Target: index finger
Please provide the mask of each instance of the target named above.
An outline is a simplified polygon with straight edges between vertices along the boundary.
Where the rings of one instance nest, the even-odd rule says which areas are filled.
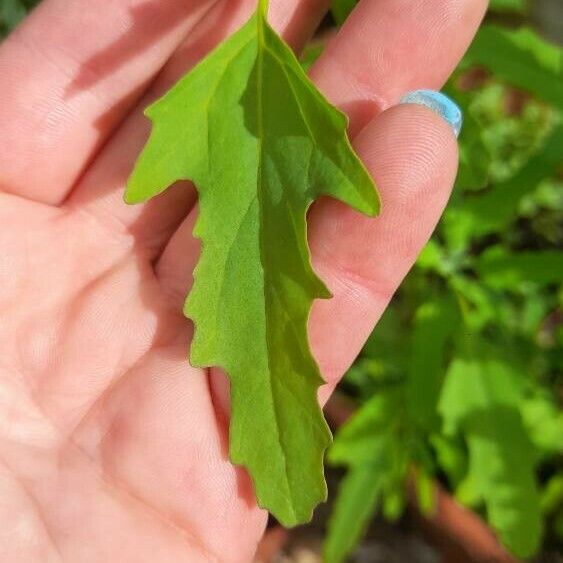
[[[455,138],[441,119],[425,109],[409,106],[386,109],[395,105],[406,92],[422,88],[439,89],[458,63],[472,39],[488,5],[485,0],[363,0],[313,70],[313,78],[330,100],[348,113],[353,133],[362,129],[354,144],[378,183],[382,202],[382,214],[374,220],[360,216],[337,202],[329,200],[319,201],[310,216],[309,237],[315,266],[333,293],[334,299],[314,302],[310,326],[311,340],[314,354],[329,385],[323,392],[324,398],[350,365],[434,229],[452,188],[457,162]]]

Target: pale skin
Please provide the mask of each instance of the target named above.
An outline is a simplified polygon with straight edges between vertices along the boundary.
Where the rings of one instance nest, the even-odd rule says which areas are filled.
[[[186,359],[193,327],[180,313],[200,247],[190,234],[197,211],[194,187],[184,183],[143,206],[127,206],[122,202],[123,186],[150,128],[141,112],[218,42],[243,23],[256,3],[252,0],[46,0],[0,48],[0,489],[0,560],[5,563],[98,562],[140,563],[217,561],[250,562],[266,523],[267,512],[257,507],[248,475],[228,462],[228,385],[222,373],[192,369]],[[432,232],[449,197],[457,166],[457,144],[447,124],[427,109],[412,105],[393,107],[404,92],[421,87],[440,89],[472,39],[486,8],[485,0],[364,0],[314,68],[311,77],[331,101],[348,113],[354,145],[379,186],[384,212],[377,219],[368,219],[331,200],[318,201],[310,214],[309,237],[315,269],[334,294],[333,300],[315,302],[309,328],[311,345],[327,383],[319,392],[323,402],[354,358]],[[325,0],[271,0],[270,21],[296,49],[303,45],[327,9]]]

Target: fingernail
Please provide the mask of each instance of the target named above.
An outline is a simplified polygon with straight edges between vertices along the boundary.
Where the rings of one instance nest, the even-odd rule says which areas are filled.
[[[461,131],[463,120],[463,115],[461,110],[455,102],[441,92],[430,90],[420,89],[408,93],[401,98],[400,104],[417,104],[427,107],[435,112],[443,118],[451,127],[457,137]]]

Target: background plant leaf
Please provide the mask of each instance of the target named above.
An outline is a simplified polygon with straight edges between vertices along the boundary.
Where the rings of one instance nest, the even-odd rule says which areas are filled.
[[[530,455],[534,448],[525,430],[519,409],[522,377],[517,374],[513,366],[473,338],[468,353],[454,360],[449,368],[439,407],[448,432],[462,432],[467,442],[469,451],[469,477],[477,494],[483,498],[491,524],[496,528],[504,544],[520,557],[529,557],[537,551],[542,535],[542,522],[539,495],[535,477],[535,456]]]
[[[490,11],[519,13],[522,14],[527,11],[527,4],[526,0],[491,0],[489,7]]]
[[[509,290],[515,290],[523,283],[530,283],[544,285],[560,283],[563,278],[563,251],[549,250],[529,252],[510,253],[500,247],[494,247],[481,254],[476,264],[476,271],[489,286]]]
[[[401,484],[405,477],[407,469],[407,451],[401,438],[402,408],[404,401],[401,388],[390,387],[386,392],[378,393],[362,406],[342,428],[329,452],[329,459],[333,464],[346,465],[349,469],[339,488],[335,503],[335,507],[330,519],[325,546],[325,558],[328,563],[341,563],[350,554],[367,527],[377,507],[379,501],[383,499],[387,511],[391,516],[401,512],[404,503]]]
[[[500,79],[529,92],[558,108],[563,110],[563,49],[544,40],[531,29],[523,27],[516,31],[503,28],[499,26],[489,24],[481,27],[464,59],[464,66],[480,65],[492,72]]]
[[[324,548],[324,557],[325,563],[342,563],[353,550],[365,531],[375,511],[381,495],[382,484],[381,480],[383,473],[380,468],[367,463],[350,469],[340,483],[338,492],[328,526],[328,530]]]
[[[337,25],[341,25],[345,21],[356,5],[359,0],[332,0],[331,5],[331,12],[335,21]]]

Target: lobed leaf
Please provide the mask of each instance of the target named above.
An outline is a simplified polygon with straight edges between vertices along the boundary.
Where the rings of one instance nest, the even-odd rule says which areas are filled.
[[[526,282],[542,285],[556,284],[563,280],[563,252],[555,250],[543,250],[511,253],[495,246],[479,256],[476,265],[476,271],[483,280],[492,287],[509,290],[517,288],[521,283]]]
[[[402,401],[402,390],[398,388],[375,394],[371,399],[367,401],[339,431],[334,443],[329,451],[329,460],[335,464],[358,465],[377,462],[381,457],[382,450],[387,448],[385,441],[389,439],[393,431],[390,421],[396,420]]]
[[[527,12],[528,8],[527,0],[491,0],[489,4],[489,10],[491,11],[524,14]]]
[[[473,494],[482,497],[486,505],[489,521],[498,532],[504,544],[519,557],[529,557],[538,550],[542,536],[542,520],[540,508],[540,500],[535,477],[535,456],[531,455],[533,448],[524,426],[518,407],[522,398],[519,375],[510,363],[490,352],[482,343],[477,343],[465,357],[459,357],[452,362],[448,372],[439,407],[447,430],[462,432],[467,442],[469,451],[469,470],[468,481],[472,484]]]
[[[530,158],[520,171],[508,179],[493,186],[490,190],[483,194],[479,194],[464,200],[462,205],[452,206],[446,212],[443,223],[446,237],[450,245],[454,247],[465,247],[471,239],[476,239],[491,233],[504,231],[518,216],[519,205],[523,197],[537,187],[543,180],[556,174],[561,165],[561,156],[563,152],[563,125],[557,125],[546,140],[542,148]]]
[[[312,270],[306,236],[306,212],[313,201],[321,195],[332,196],[369,215],[378,212],[378,199],[371,179],[346,138],[346,117],[324,99],[307,77],[295,57],[266,21],[267,1],[261,0],[257,12],[243,27],[208,56],[163,97],[145,111],[154,124],[151,135],[130,178],[125,197],[129,203],[140,202],[158,194],[179,179],[193,180],[199,192],[199,216],[194,232],[204,245],[194,276],[194,284],[186,302],[185,312],[196,324],[191,350],[191,364],[201,367],[218,366],[227,372],[231,385],[230,457],[233,462],[245,466],[251,475],[260,506],[269,509],[286,527],[310,520],[313,507],[327,496],[321,461],[331,436],[317,401],[317,389],[323,381],[307,342],[307,323],[312,300],[331,296]]]
[[[355,7],[359,0],[332,0],[331,5],[331,12],[335,21],[337,25],[342,25],[352,11]]]

